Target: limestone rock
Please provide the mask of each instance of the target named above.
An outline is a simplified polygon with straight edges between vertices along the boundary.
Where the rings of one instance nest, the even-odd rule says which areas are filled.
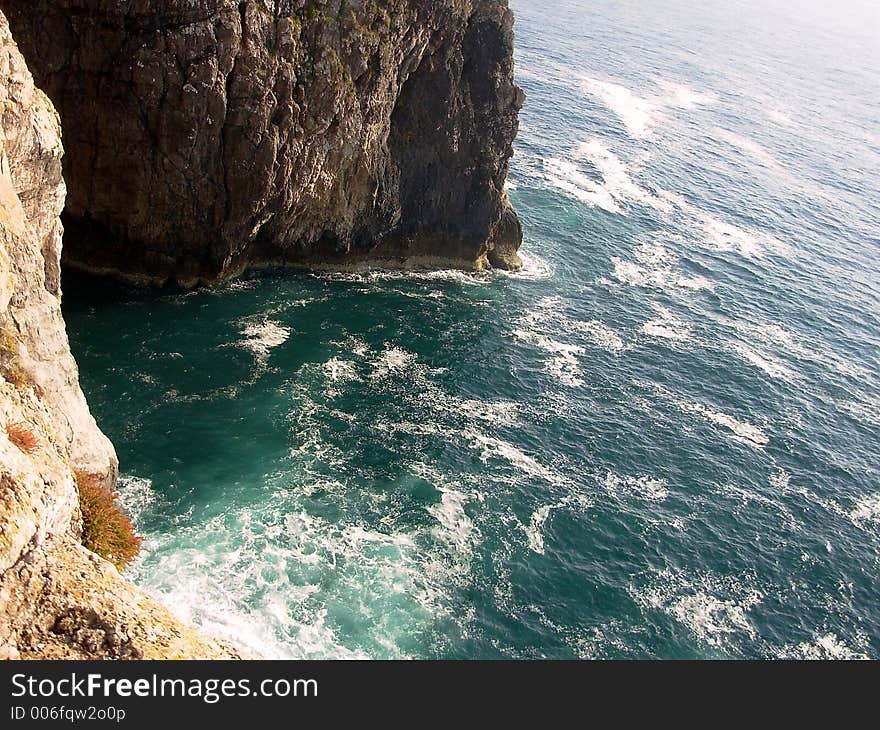
[[[75,468],[102,476],[109,484],[115,481],[118,462],[112,445],[95,424],[79,385],[77,366],[70,352],[60,306],[60,263],[62,230],[59,215],[64,205],[65,185],[62,176],[62,149],[59,119],[50,101],[35,85],[4,19],[0,24],[0,223],[6,260],[5,276],[8,298],[0,296],[0,319],[0,370],[5,376],[33,386],[51,413],[54,429]]]

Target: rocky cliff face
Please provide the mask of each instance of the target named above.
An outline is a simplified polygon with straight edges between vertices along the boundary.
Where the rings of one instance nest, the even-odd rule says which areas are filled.
[[[506,0],[160,0],[0,0],[34,75],[60,111],[65,132],[65,174],[69,189],[66,213],[65,262],[87,269],[154,282],[173,280],[186,284],[223,277],[249,266],[284,265],[347,267],[372,262],[384,266],[517,267],[521,228],[503,189],[523,95],[513,81],[513,19]]]
[[[77,469],[102,476],[109,484],[116,480],[117,460],[112,444],[97,428],[79,386],[77,366],[70,352],[60,307],[60,262],[62,229],[59,216],[65,201],[65,186],[62,176],[62,149],[58,116],[48,98],[35,85],[4,20],[0,88],[0,198],[7,270],[6,291],[0,302],[3,320],[0,332],[0,369],[8,381],[32,386],[49,413],[62,448]]]
[[[0,13],[0,658],[137,658],[182,658],[234,656],[235,652],[180,624],[164,609],[124,581],[113,566],[79,545],[81,523],[74,471],[86,472],[110,485],[116,480],[117,460],[112,446],[93,421],[79,386],[76,365],[70,352],[60,309],[59,275],[61,234],[59,216],[65,193],[61,172],[62,151],[58,116],[47,97],[36,87],[12,39],[5,17]]]

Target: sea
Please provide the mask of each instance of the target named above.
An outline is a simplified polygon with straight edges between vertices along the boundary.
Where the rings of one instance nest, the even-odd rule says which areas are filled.
[[[189,292],[127,290],[69,280],[63,307],[92,413],[119,450],[121,500],[145,538],[142,553],[126,574],[178,616],[265,658],[585,658],[879,658],[880,639],[880,8],[875,2],[798,0],[515,0],[517,79],[527,94],[508,190],[524,224],[521,272],[289,273],[252,276]]]

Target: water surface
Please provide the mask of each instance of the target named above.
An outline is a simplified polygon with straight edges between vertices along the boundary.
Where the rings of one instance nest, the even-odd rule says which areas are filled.
[[[880,192],[879,17],[871,5],[738,0],[720,3],[516,0],[519,79],[528,94],[509,189],[525,226],[525,269],[518,274],[292,275],[246,279],[186,294],[107,294],[69,284],[65,306],[72,342],[92,410],[121,455],[123,496],[147,541],[131,576],[179,615],[266,657],[880,657]]]

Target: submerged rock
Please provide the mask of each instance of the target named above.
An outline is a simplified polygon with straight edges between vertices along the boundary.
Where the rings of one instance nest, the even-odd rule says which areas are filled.
[[[62,114],[66,146],[65,173],[69,189],[65,218],[65,262],[81,268],[151,282],[175,281],[187,285],[236,273],[244,268],[279,265],[343,268],[372,264],[388,267],[518,268],[521,228],[504,188],[523,95],[513,80],[513,17],[506,0],[390,0],[380,3],[357,0],[181,0],[110,2],[95,0],[1,0],[16,37],[36,77]]]

